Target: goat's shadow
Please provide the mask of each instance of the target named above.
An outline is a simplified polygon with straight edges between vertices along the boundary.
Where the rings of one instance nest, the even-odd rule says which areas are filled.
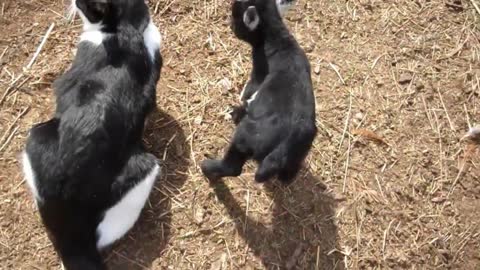
[[[170,224],[172,218],[171,211],[171,199],[186,181],[190,150],[183,131],[178,122],[172,117],[157,108],[149,117],[145,130],[144,143],[148,151],[156,156],[160,161],[162,170],[138,221],[129,233],[125,236],[108,251],[106,258],[108,269],[123,270],[129,270],[159,268],[167,268],[162,263],[161,256],[168,244],[171,234]]]
[[[337,228],[334,220],[336,203],[333,197],[325,191],[325,186],[309,172],[302,171],[295,182],[288,187],[284,187],[272,181],[265,184],[265,191],[273,200],[273,216],[271,225],[266,225],[254,220],[247,215],[224,182],[218,181],[211,183],[220,202],[225,205],[229,215],[234,219],[235,225],[239,234],[245,241],[256,257],[260,258],[266,269],[344,269],[343,257],[338,251],[338,237]]]

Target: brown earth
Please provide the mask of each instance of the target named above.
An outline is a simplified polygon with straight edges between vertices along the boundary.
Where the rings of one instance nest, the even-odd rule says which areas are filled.
[[[251,178],[256,166],[250,163],[242,176],[211,187],[201,175],[198,165],[207,155],[220,156],[234,128],[224,114],[236,101],[250,70],[249,48],[234,38],[229,28],[229,1],[153,0],[150,4],[154,20],[163,35],[164,69],[158,87],[158,111],[152,116],[145,140],[150,150],[164,162],[164,170],[137,225],[126,237],[104,254],[112,269],[473,269],[480,269],[480,161],[478,149],[460,140],[470,126],[480,122],[480,10],[475,9],[476,0],[355,0],[351,1],[301,0],[287,17],[286,21],[311,61],[316,94],[319,133],[304,171],[288,189],[274,183],[257,185]],[[79,21],[71,23],[64,18],[68,0],[5,0],[0,5],[0,269],[59,269],[59,261],[44,231],[21,173],[18,158],[31,125],[49,118],[54,108],[51,84],[69,65],[73,57],[80,29]],[[25,68],[52,22],[56,25],[31,70]]]

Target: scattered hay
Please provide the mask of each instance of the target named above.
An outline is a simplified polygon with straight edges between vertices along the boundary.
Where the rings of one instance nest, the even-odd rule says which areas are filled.
[[[163,160],[164,173],[153,192],[140,220],[131,233],[104,255],[112,269],[384,269],[394,268],[451,269],[478,269],[480,242],[480,186],[478,181],[480,172],[478,147],[468,141],[459,142],[459,132],[480,119],[480,41],[478,36],[480,17],[475,1],[367,1],[300,1],[287,18],[288,25],[311,60],[317,107],[319,135],[307,160],[306,169],[292,186],[258,185],[251,180],[256,166],[249,163],[241,177],[226,180],[224,185],[212,187],[205,180],[197,167],[205,155],[221,156],[234,128],[225,114],[236,102],[251,69],[248,47],[234,38],[229,28],[229,1],[150,0],[153,19],[163,34],[164,67],[158,89],[158,112],[153,115],[147,128],[145,142],[149,150]],[[23,183],[17,158],[31,125],[49,118],[55,108],[51,84],[72,62],[80,27],[78,20],[70,23],[64,15],[70,2],[25,0],[0,3],[0,221],[0,256],[2,269],[58,269],[59,262],[43,229],[28,191]],[[56,24],[30,70],[25,70],[51,23]],[[376,143],[370,145],[358,143],[360,139]]]

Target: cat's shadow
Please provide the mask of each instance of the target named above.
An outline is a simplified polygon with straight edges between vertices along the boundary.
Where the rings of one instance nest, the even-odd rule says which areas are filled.
[[[144,141],[147,151],[155,155],[160,161],[162,171],[151,193],[139,219],[131,231],[105,253],[108,269],[125,270],[167,268],[162,263],[161,258],[171,236],[170,230],[172,216],[171,211],[172,199],[185,182],[187,177],[190,150],[184,133],[178,122],[172,117],[157,108],[149,117],[145,130]]]

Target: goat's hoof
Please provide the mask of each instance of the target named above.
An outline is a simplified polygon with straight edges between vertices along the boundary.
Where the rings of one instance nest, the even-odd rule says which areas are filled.
[[[220,174],[217,172],[215,171],[218,171],[219,161],[210,159],[206,159],[208,160],[203,161],[200,167],[201,167],[202,172],[207,179],[211,182],[214,182],[220,180],[221,178]]]
[[[263,183],[267,182],[270,178],[269,177],[265,177],[257,175],[255,177],[255,182],[259,183]]]
[[[280,178],[278,179],[281,184],[283,187],[287,187],[291,185],[295,180],[295,178],[290,178],[286,179],[284,178]]]

